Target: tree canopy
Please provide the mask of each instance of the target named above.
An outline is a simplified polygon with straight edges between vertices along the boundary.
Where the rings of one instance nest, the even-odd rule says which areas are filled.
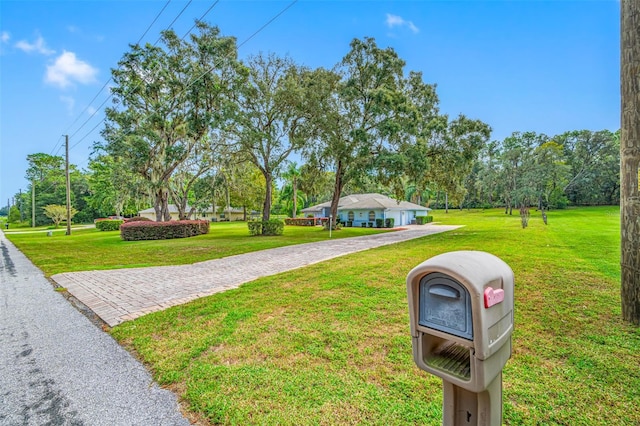
[[[554,136],[528,131],[516,131],[502,140],[491,140],[490,125],[461,113],[451,116],[440,111],[436,84],[425,82],[422,73],[406,69],[405,62],[392,47],[380,47],[373,38],[353,39],[345,56],[331,69],[303,67],[290,58],[264,52],[239,61],[235,37],[222,36],[218,28],[197,21],[197,33],[181,39],[172,31],[163,31],[159,45],[132,45],[113,71],[113,105],[107,109],[102,142],[97,144],[86,172],[71,165],[72,204],[78,211],[76,219],[84,222],[103,215],[133,215],[152,204],[158,220],[169,220],[169,202],[177,206],[180,220],[205,212],[210,206],[219,209],[242,208],[246,211],[261,210],[262,219],[268,220],[272,212],[291,215],[312,204],[331,201],[331,215],[336,218],[339,197],[352,192],[377,192],[435,207],[504,207],[506,214],[521,208],[563,208],[568,205],[617,204],[620,199],[620,132],[583,130],[570,130]],[[46,223],[43,206],[65,203],[63,157],[38,153],[28,156],[27,176],[36,194],[36,223]],[[15,196],[20,215],[29,217],[31,211],[30,192]]]

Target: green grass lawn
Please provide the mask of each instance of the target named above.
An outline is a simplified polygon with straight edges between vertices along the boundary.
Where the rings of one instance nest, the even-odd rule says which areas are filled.
[[[148,241],[122,241],[119,231],[99,231],[94,228],[73,230],[71,236],[66,236],[63,230],[54,231],[52,236],[48,237],[45,232],[29,233],[4,233],[7,237],[41,269],[49,276],[62,272],[187,264],[265,249],[289,245],[325,240],[329,238],[329,232],[317,227],[286,226],[283,237],[250,237],[246,222],[223,222],[211,224],[210,233],[192,238]],[[344,228],[341,230],[332,232],[331,238],[343,238],[382,232],[389,230],[370,228]]]
[[[434,212],[436,222],[467,225],[454,231],[348,256],[249,283],[233,290],[145,316],[114,328],[111,335],[145,361],[159,382],[177,393],[191,416],[202,424],[261,424],[288,425],[377,424],[384,425],[441,424],[441,380],[417,369],[412,361],[405,280],[408,271],[430,256],[453,250],[484,250],[503,258],[515,272],[515,327],[512,357],[504,369],[504,423],[511,425],[640,425],[640,329],[622,323],[620,310],[619,255],[619,209],[611,207],[550,211],[548,227],[534,211],[528,229],[521,229],[519,216],[506,216],[499,210]]]

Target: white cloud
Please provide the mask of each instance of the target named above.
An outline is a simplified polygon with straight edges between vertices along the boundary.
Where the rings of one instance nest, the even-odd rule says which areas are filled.
[[[412,33],[417,34],[420,30],[412,21],[408,21],[399,16],[390,14],[386,14],[386,24],[389,28],[400,27],[407,27]]]
[[[64,88],[75,82],[83,84],[88,84],[95,81],[98,70],[86,62],[79,60],[73,52],[64,51],[55,61],[52,65],[47,66],[47,70],[45,78],[45,82]]]
[[[8,42],[10,39],[10,35],[7,31],[3,31],[1,34],[0,39],[2,42],[3,43],[8,43]]]
[[[73,113],[73,109],[75,105],[75,99],[71,97],[67,96],[60,96],[60,98],[59,98],[67,107],[69,114],[71,114]]]
[[[48,48],[47,47],[44,40],[42,36],[38,36],[34,43],[30,43],[24,40],[18,41],[15,46],[20,49],[27,53],[36,52],[45,55],[51,55],[55,53],[55,51]]]

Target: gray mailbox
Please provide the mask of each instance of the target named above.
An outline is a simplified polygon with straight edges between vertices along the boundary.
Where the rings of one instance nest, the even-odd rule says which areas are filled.
[[[500,425],[502,416],[502,369],[511,355],[511,336],[513,329],[513,297],[514,275],[509,266],[500,259],[488,253],[475,251],[458,251],[435,256],[414,268],[407,276],[407,287],[414,362],[418,367],[443,379],[444,404],[443,409],[443,425]]]

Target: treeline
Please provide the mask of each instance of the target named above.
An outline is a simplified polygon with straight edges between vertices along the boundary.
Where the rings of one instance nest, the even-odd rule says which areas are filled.
[[[620,132],[579,130],[567,132],[553,137],[532,132],[516,132],[502,141],[493,141],[484,147],[470,174],[466,178],[456,205],[460,207],[504,207],[510,213],[513,207],[564,208],[570,205],[617,205],[620,201]]]
[[[552,137],[531,132],[523,133],[517,132],[502,141],[492,141],[483,147],[459,186],[453,191],[431,186],[421,190],[413,183],[406,182],[404,189],[404,199],[436,208],[480,208],[503,207],[508,214],[513,208],[528,207],[561,209],[571,205],[619,205],[619,132],[583,130],[568,132]],[[80,171],[72,164],[70,176],[72,205],[79,211],[74,218],[74,222],[89,222],[96,218],[115,214],[133,216],[140,210],[149,207],[151,200],[147,195],[136,196],[133,186],[129,191],[116,192],[117,187],[124,188],[132,182],[107,180],[114,170],[101,162],[92,162],[88,171]],[[200,206],[200,212],[214,204],[222,214],[227,206],[244,207],[249,211],[259,209],[265,193],[265,185],[260,172],[250,164],[242,163],[229,167],[219,167],[197,180],[190,198],[197,201],[196,195],[207,194],[211,199]],[[296,216],[302,208],[329,200],[332,196],[335,177],[334,172],[318,170],[308,164],[300,166],[290,160],[280,174],[280,185],[274,189],[271,214]],[[47,204],[65,204],[64,161],[62,157],[45,154],[28,155],[27,179],[35,184],[36,196],[36,224],[42,225],[50,222],[42,210]],[[366,174],[345,186],[343,193],[376,192],[393,195],[391,188],[380,183],[374,175]],[[9,222],[31,221],[31,187],[28,192],[16,194]],[[7,207],[2,207],[0,214],[9,214]]]
[[[392,48],[380,48],[372,38],[354,39],[347,54],[331,69],[312,69],[295,63],[291,58],[261,53],[242,61],[238,59],[236,39],[219,35],[219,29],[199,21],[198,32],[183,41],[172,31],[163,32],[160,45],[132,45],[112,73],[113,105],[105,110],[105,124],[86,172],[72,168],[72,203],[77,210],[76,223],[107,215],[131,215],[151,204],[158,220],[169,220],[168,204],[177,205],[180,218],[189,218],[214,205],[221,210],[231,206],[260,211],[266,221],[272,212],[292,215],[310,204],[331,200],[333,217],[337,217],[338,198],[348,192],[378,192],[424,204],[474,207],[504,205],[509,209],[523,204],[557,207],[567,205],[615,202],[617,191],[608,186],[615,173],[617,136],[608,132],[575,131],[551,138],[533,133],[515,133],[501,142],[490,142],[490,125],[463,115],[453,118],[441,113],[435,85],[424,82],[421,73],[405,70],[405,63]],[[47,221],[40,211],[45,204],[64,204],[64,182],[60,175],[62,157],[36,154],[30,156],[27,177],[35,189],[37,222]],[[30,217],[30,194],[17,196],[22,217]],[[290,161],[293,155],[300,159],[302,167]]]

